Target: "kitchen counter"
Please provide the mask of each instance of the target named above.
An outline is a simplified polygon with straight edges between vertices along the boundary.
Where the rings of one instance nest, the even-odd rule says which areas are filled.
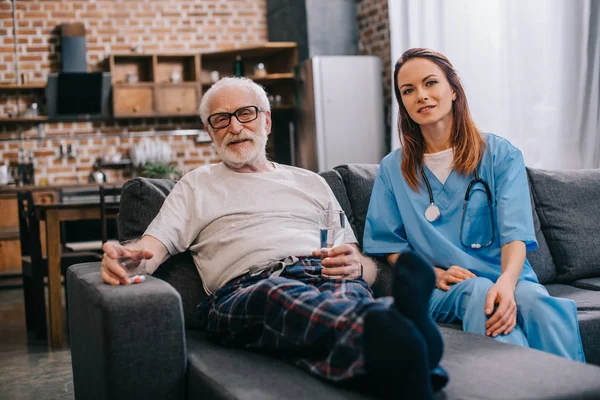
[[[22,186],[10,185],[0,185],[0,196],[7,195],[14,195],[21,191],[32,191],[36,192],[43,191],[51,191],[68,188],[90,188],[97,187],[102,185],[109,186],[121,186],[127,181],[121,181],[119,182],[111,182],[103,184],[93,183],[65,184],[56,184],[43,186],[37,185],[26,185]]]

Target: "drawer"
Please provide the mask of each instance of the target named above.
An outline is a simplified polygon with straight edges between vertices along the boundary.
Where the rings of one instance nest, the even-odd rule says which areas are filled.
[[[113,108],[114,116],[150,116],[154,114],[154,89],[152,85],[145,84],[147,85],[115,85],[113,88]]]
[[[199,97],[199,88],[197,84],[165,84],[156,86],[157,91],[156,95],[157,103],[157,110],[159,114],[166,115],[198,115]]]
[[[8,198],[10,197],[0,199],[0,213],[2,216],[0,219],[0,228],[5,227],[19,227],[18,214],[18,206],[17,199],[15,193],[14,197]]]
[[[13,239],[11,240],[0,240],[0,272],[10,272],[21,273],[21,254],[20,241],[17,239]]]

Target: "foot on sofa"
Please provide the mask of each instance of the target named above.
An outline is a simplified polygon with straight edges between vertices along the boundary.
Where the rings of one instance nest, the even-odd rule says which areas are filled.
[[[431,399],[432,393],[427,345],[423,337],[413,322],[391,309],[378,309],[369,311],[365,316],[364,329],[364,349],[366,369],[372,380],[372,386],[379,396],[385,398]]]
[[[394,276],[392,289],[396,308],[401,314],[412,321],[422,334],[428,347],[429,365],[436,366],[439,362],[443,353],[443,340],[439,329],[429,315],[428,307],[432,291],[435,286],[435,274],[432,268],[421,258],[413,252],[401,253],[394,266]]]

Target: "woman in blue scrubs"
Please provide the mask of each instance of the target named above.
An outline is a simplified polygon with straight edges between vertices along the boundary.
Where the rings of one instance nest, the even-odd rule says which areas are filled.
[[[432,50],[415,48],[405,52],[395,65],[394,87],[399,106],[399,128],[402,147],[386,156],[380,164],[371,197],[364,234],[363,251],[376,255],[386,255],[389,262],[394,264],[400,253],[414,251],[433,267],[436,275],[436,287],[430,301],[430,313],[437,322],[461,321],[465,331],[486,335],[503,342],[535,348],[574,360],[585,362],[578,326],[576,305],[572,300],[551,297],[538,280],[526,257],[526,251],[537,248],[526,172],[521,152],[505,139],[495,135],[480,133],[471,118],[466,97],[459,78],[446,57]]]

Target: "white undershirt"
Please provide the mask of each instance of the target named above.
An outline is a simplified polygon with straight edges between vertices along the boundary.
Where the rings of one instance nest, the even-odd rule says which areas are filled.
[[[453,168],[453,150],[454,149],[450,148],[439,152],[429,154],[427,153],[424,154],[424,163],[431,171],[442,184],[446,184],[445,183]]]

